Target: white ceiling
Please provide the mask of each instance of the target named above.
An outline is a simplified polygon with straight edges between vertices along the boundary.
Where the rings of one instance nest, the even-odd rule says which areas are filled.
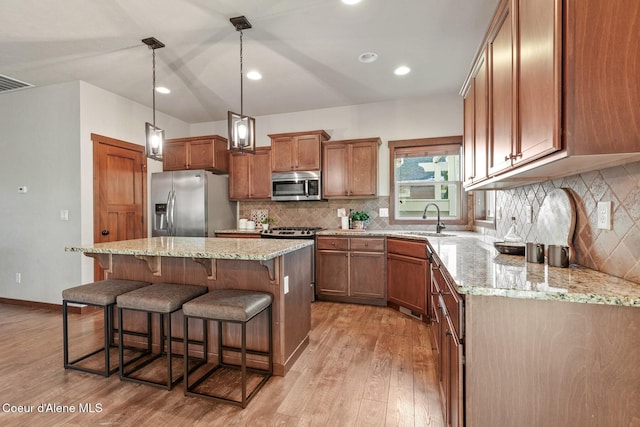
[[[338,0],[2,0],[0,19],[0,74],[40,86],[69,81],[81,80],[151,107],[152,91],[152,52],[140,40],[153,35],[167,46],[157,50],[157,85],[170,87],[170,95],[156,95],[156,109],[190,123],[226,119],[227,110],[240,111],[239,35],[228,19],[244,14],[254,27],[244,32],[244,70],[259,69],[264,79],[244,82],[244,113],[255,116],[458,92],[499,0],[366,0],[349,7]],[[367,51],[377,52],[379,59],[371,64],[359,63],[358,55]],[[400,64],[408,65],[413,72],[401,78],[392,72]]]

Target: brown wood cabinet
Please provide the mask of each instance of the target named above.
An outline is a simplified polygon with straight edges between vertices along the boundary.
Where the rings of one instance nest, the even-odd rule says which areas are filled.
[[[271,151],[270,147],[256,147],[256,154],[251,154],[236,152],[230,152],[229,177],[229,196],[230,200],[270,199],[271,195]]]
[[[465,187],[470,190],[477,189],[506,188],[575,174],[640,160],[640,109],[629,106],[640,105],[640,92],[637,88],[637,77],[640,73],[640,61],[628,61],[640,57],[640,46],[635,35],[640,33],[640,22],[637,18],[637,3],[633,0],[620,0],[613,4],[596,0],[501,0],[473,69],[463,87],[462,94],[468,99],[475,83],[474,98],[477,107],[479,94],[474,74],[479,62],[486,60],[488,65],[488,89],[486,97],[489,102],[488,176],[485,180],[469,179],[473,174],[465,174]],[[470,127],[472,108],[465,108],[465,129]],[[484,167],[483,160],[477,156],[473,161],[476,168]],[[479,111],[474,108],[473,113],[477,118]],[[599,37],[590,36],[597,30]]]
[[[318,236],[317,241],[316,266],[316,291],[318,299],[379,305],[386,305],[385,258],[385,239],[373,237],[340,237]]]
[[[488,86],[487,75],[487,71],[486,52],[483,52],[477,62],[475,70],[472,74],[469,90],[464,100],[464,184],[467,185],[486,179],[487,175],[487,168],[488,112],[488,101],[487,90]]]
[[[208,135],[202,136],[172,139],[165,141],[163,160],[163,170],[167,171],[203,169],[209,170],[215,173],[228,173],[229,165],[227,146],[227,139],[218,135]]]
[[[440,387],[439,388],[445,425],[455,427],[464,425],[464,354],[462,345],[464,330],[464,301],[447,278],[448,274],[435,255],[431,264],[431,273],[432,277],[430,297],[431,310],[433,314],[431,327],[436,361],[436,372]]]
[[[322,130],[317,131],[301,132],[277,134],[271,134],[272,162],[271,167],[272,172],[309,171],[316,171],[321,169],[321,143],[331,138],[326,132]]]
[[[322,142],[322,162],[323,198],[329,199],[334,198],[352,198],[373,197],[377,196],[378,168],[378,150],[381,140],[377,138],[372,138]]]
[[[427,317],[427,290],[430,284],[429,262],[425,251],[426,242],[414,241],[393,238],[387,238],[387,297],[388,301],[411,310]]]

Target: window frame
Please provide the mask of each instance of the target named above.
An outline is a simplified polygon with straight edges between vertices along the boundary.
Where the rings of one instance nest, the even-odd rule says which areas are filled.
[[[430,215],[427,220],[419,219],[402,219],[396,218],[395,193],[395,154],[397,149],[417,147],[418,148],[435,149],[444,146],[458,146],[460,149],[460,170],[463,171],[463,135],[456,136],[410,139],[388,141],[389,155],[389,163],[390,199],[389,204],[390,208],[389,219],[389,224],[394,225],[423,225],[436,224],[436,220],[435,215]],[[451,219],[442,219],[443,224],[458,225],[466,225],[470,222],[467,217],[468,213],[468,197],[463,185],[461,175],[460,186],[460,218],[455,220]]]

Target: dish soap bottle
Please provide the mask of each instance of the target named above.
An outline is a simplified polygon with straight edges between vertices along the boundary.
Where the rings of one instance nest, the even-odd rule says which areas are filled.
[[[518,233],[516,220],[515,216],[512,216],[511,221],[511,225],[507,233],[504,238],[505,243],[506,242],[522,242],[522,238],[521,237]]]

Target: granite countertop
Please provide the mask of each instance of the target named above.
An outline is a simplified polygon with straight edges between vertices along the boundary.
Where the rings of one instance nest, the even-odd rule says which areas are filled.
[[[397,237],[428,242],[444,266],[449,277],[460,294],[563,301],[640,307],[640,284],[622,279],[574,264],[568,268],[550,267],[546,264],[527,263],[524,256],[501,255],[493,246],[494,239],[475,232],[458,232],[444,233],[439,236],[432,232],[393,231],[377,230],[361,232],[334,230],[326,230],[317,234],[321,236],[367,237],[383,236],[388,237]]]
[[[233,229],[215,230],[214,232],[217,234],[251,234],[260,235],[262,231],[262,227],[253,229]]]
[[[69,246],[64,249],[69,252],[79,252],[93,254],[109,254],[151,256],[180,257],[227,259],[264,261],[313,245],[313,240],[265,239],[217,238],[188,237],[154,237],[149,238],[102,243],[83,246]]]

